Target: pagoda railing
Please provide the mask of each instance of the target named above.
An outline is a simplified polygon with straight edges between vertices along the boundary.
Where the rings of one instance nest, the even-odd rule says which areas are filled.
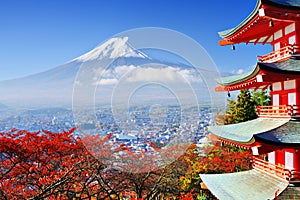
[[[258,106],[256,107],[258,116],[261,117],[295,117],[299,116],[300,118],[300,105],[279,105],[277,106]]]
[[[269,175],[289,181],[290,181],[292,177],[292,173],[291,170],[284,168],[284,166],[276,165],[267,161],[265,161],[261,159],[254,157],[253,156],[253,161],[252,165],[253,169],[255,169],[263,172]]]
[[[256,157],[253,157],[252,164],[253,169],[255,169],[272,176],[275,177],[283,179],[289,181],[290,183],[294,182],[300,182],[300,170],[292,169],[288,169],[283,166],[285,165],[276,165],[267,161],[260,159]]]
[[[291,57],[295,50],[295,47],[292,45],[288,45],[278,50],[272,52],[268,54],[262,56],[258,56],[258,61],[264,63],[270,63],[277,62],[283,60],[284,60]]]
[[[300,182],[300,170],[290,170],[291,173],[290,182]]]

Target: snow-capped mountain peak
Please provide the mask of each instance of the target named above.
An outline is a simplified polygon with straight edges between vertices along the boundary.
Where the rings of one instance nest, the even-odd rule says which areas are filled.
[[[108,57],[111,59],[115,59],[121,57],[129,57],[144,58],[148,58],[146,55],[139,51],[131,47],[128,43],[128,37],[116,37],[108,40],[102,44],[98,46],[92,50],[81,56],[74,59],[74,61],[84,62],[94,60],[98,60],[104,57]]]

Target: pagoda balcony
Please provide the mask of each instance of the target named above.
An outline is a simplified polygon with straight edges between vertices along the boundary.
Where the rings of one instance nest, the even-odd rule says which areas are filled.
[[[300,171],[298,170],[292,169],[288,169],[283,166],[285,165],[276,165],[267,161],[260,159],[256,157],[253,157],[252,161],[252,165],[253,169],[255,169],[267,174],[271,176],[286,180],[287,181],[291,183],[300,182]]]
[[[260,117],[271,118],[276,118],[285,117],[289,118],[294,117],[300,117],[300,105],[281,105],[277,106],[258,106],[256,107],[258,116]]]
[[[291,58],[295,51],[295,46],[291,45],[288,45],[278,50],[272,52],[268,54],[262,56],[258,56],[258,61],[262,63],[270,63],[277,62]]]

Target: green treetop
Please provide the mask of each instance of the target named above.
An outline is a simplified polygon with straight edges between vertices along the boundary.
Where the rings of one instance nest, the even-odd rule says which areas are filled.
[[[227,104],[228,110],[223,112],[223,114],[218,114],[217,117],[217,123],[220,124],[233,124],[241,122],[243,122],[254,119],[258,117],[256,111],[256,106],[263,105],[269,105],[270,103],[270,98],[267,92],[263,91],[251,91],[243,89],[244,90],[240,90],[240,93],[235,100],[230,99]]]

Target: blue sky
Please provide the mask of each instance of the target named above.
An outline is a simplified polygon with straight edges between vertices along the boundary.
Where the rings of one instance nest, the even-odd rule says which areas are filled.
[[[236,72],[241,69],[247,71],[255,64],[257,55],[265,54],[271,50],[270,46],[252,45],[238,45],[235,52],[229,47],[220,47],[218,43],[219,37],[217,32],[233,27],[242,21],[255,8],[256,0],[243,1],[239,0],[216,1],[192,0],[0,0],[0,80],[20,77],[51,69],[85,53],[112,36],[118,33],[129,29],[145,27],[162,27],[178,31],[187,35],[195,40],[205,48],[217,65],[220,71],[229,72]]]

